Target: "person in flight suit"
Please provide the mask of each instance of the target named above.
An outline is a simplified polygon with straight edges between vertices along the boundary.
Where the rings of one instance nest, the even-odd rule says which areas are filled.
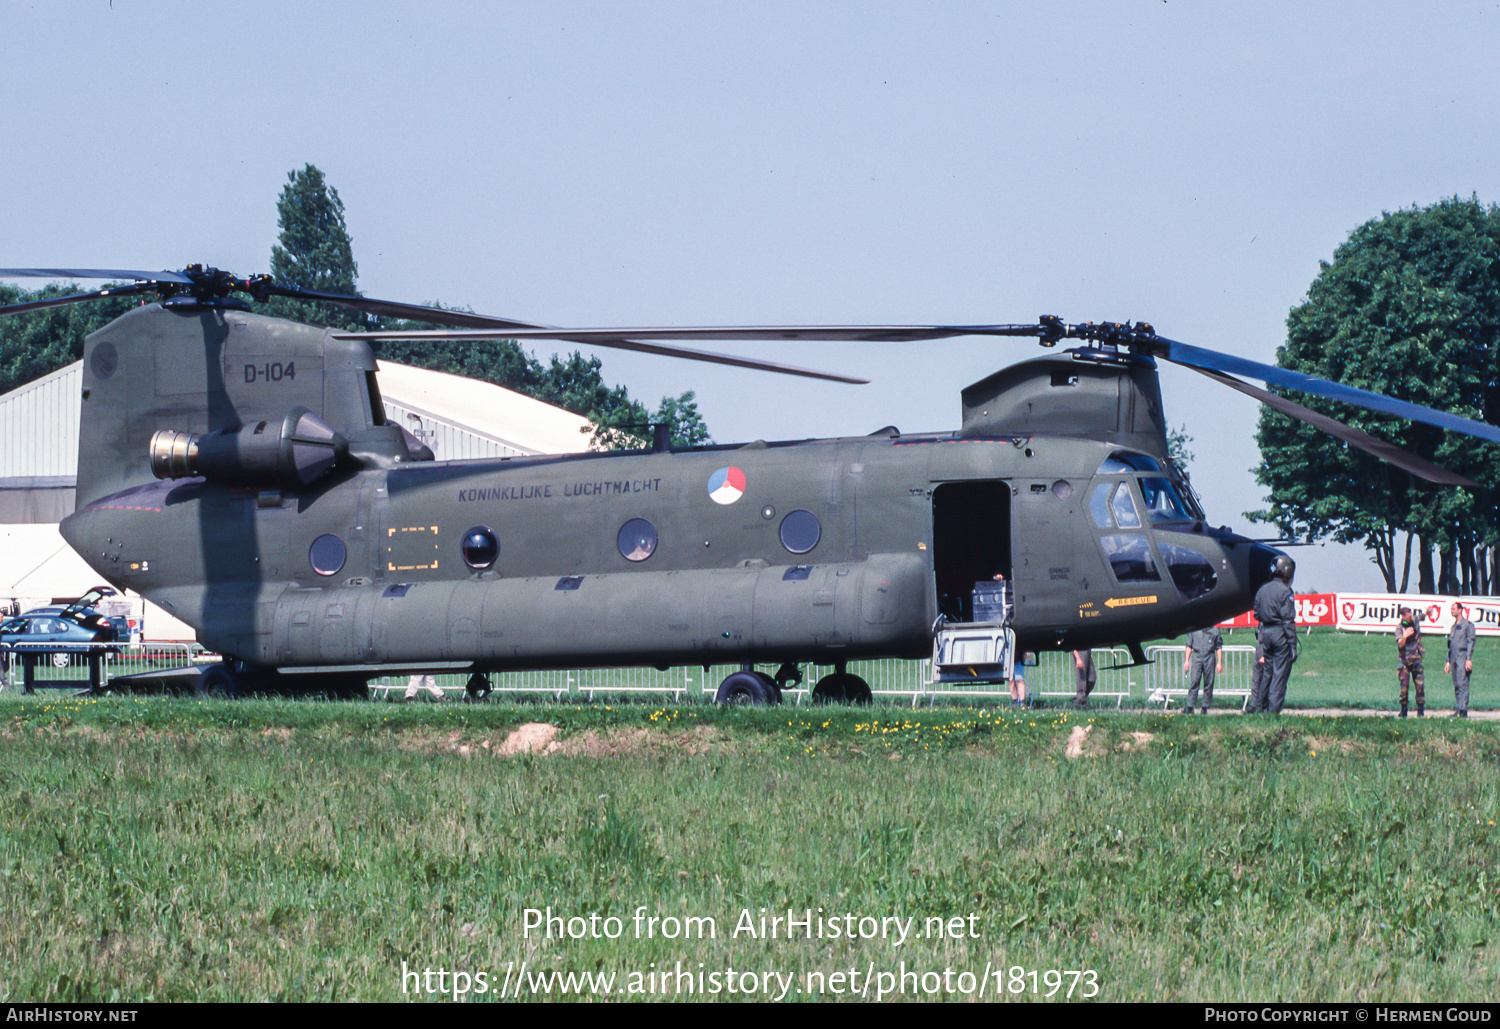
[[[1097,672],[1091,649],[1073,650],[1072,655],[1075,670],[1075,683],[1076,689],[1073,707],[1081,709],[1088,707],[1088,697],[1096,686],[1097,680]]]
[[[1292,665],[1297,658],[1296,606],[1291,584],[1295,571],[1295,563],[1284,555],[1277,555],[1272,566],[1272,578],[1257,591],[1253,611],[1259,624],[1257,631],[1258,675],[1253,677],[1252,697],[1246,713],[1264,711],[1279,715],[1283,706]]]
[[[1408,717],[1409,683],[1414,681],[1416,689],[1417,718],[1424,715],[1425,686],[1422,660],[1426,652],[1422,642],[1418,619],[1410,607],[1402,606],[1398,612],[1398,625],[1394,633],[1398,653],[1399,717]]]
[[[1191,633],[1188,638],[1183,670],[1191,675],[1185,713],[1192,713],[1201,681],[1203,689],[1203,713],[1207,715],[1211,703],[1216,675],[1223,670],[1222,634],[1215,625]]]
[[[1456,715],[1460,718],[1468,718],[1469,685],[1476,634],[1474,623],[1466,618],[1463,604],[1454,600],[1451,610],[1454,621],[1448,637],[1448,659],[1444,670],[1451,673],[1455,690]]]

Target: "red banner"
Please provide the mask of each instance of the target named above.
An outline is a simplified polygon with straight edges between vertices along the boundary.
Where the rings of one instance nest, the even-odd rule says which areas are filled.
[[[1296,623],[1297,627],[1318,626],[1335,626],[1338,622],[1337,594],[1317,593],[1315,594],[1300,594],[1295,596],[1297,616]],[[1219,623],[1219,628],[1255,628],[1258,624],[1252,612],[1247,611],[1233,619]]]

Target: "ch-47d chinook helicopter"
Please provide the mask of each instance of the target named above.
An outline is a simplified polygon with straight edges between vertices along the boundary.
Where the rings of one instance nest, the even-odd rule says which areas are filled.
[[[374,675],[423,671],[471,671],[470,692],[484,693],[489,671],[529,668],[741,664],[719,689],[720,700],[774,703],[803,663],[833,667],[814,694],[833,699],[868,699],[868,686],[844,669],[851,659],[928,656],[942,627],[992,618],[1009,623],[1014,649],[1047,650],[1123,644],[1142,662],[1141,642],[1205,626],[1247,609],[1279,552],[1210,524],[1168,457],[1156,360],[1182,363],[1438,484],[1474,485],[1453,473],[1234,377],[1244,375],[1500,442],[1497,427],[1159,337],[1148,324],[1067,324],[1052,316],[1024,325],[627,329],[564,328],[323,292],[192,266],[179,273],[102,269],[0,269],[0,276],[134,280],[131,284],[0,308],[1,315],[126,294],[156,297],[86,338],[76,511],[60,527],[67,541],[111,584],[136,591],[189,624],[226,660],[202,672],[199,690],[226,694],[307,682],[355,693]],[[365,312],[451,327],[425,336],[564,340],[855,383],[860,379],[672,346],[680,340],[914,341],[964,335],[1036,337],[1047,348],[1069,338],[1082,345],[1003,369],[964,390],[958,431],[905,436],[892,429],[847,438],[445,462],[385,420],[369,338],[420,338],[424,333],[343,333],[258,315],[237,294],[331,301]],[[999,612],[976,609],[975,590],[1003,579],[1008,591]]]

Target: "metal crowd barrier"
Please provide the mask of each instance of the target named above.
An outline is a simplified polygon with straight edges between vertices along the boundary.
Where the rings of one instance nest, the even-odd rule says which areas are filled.
[[[197,641],[143,641],[138,643],[65,643],[49,642],[0,644],[0,690],[11,688],[26,691],[38,688],[91,690],[96,692],[115,677],[197,663],[207,652]]]
[[[191,641],[144,641],[137,644],[0,644],[0,688],[25,689],[25,664],[31,663],[31,688],[92,689],[89,664],[98,664],[100,685],[110,678],[219,659]],[[706,673],[696,666],[674,668],[664,673],[648,668],[573,669],[491,673],[491,692],[515,695],[528,694],[593,700],[599,695],[661,694],[679,702],[690,696],[713,698],[722,680],[741,665],[712,666]],[[931,660],[884,659],[849,663],[848,670],[866,680],[876,697],[909,699],[913,707],[942,698],[1000,699],[1009,697],[1008,685],[991,682],[933,682]],[[1183,646],[1147,647],[1152,663],[1142,668],[1147,700],[1167,707],[1187,693],[1187,676],[1182,672]],[[1071,652],[1045,652],[1026,671],[1028,697],[1071,698],[1075,695],[1074,667]],[[1118,708],[1134,694],[1136,668],[1126,667],[1131,659],[1123,647],[1093,650],[1099,681],[1090,699],[1115,701]],[[1248,698],[1253,646],[1225,646],[1225,670],[1217,677],[1215,696]],[[782,692],[787,703],[807,703],[819,679],[833,671],[829,666],[802,665],[805,682]],[[407,675],[386,675],[371,681],[372,697],[381,698],[408,689]],[[437,686],[448,696],[463,697],[470,672],[436,674]]]
[[[0,645],[0,688],[30,693],[39,688],[98,691],[107,681],[119,645],[100,643],[21,642]]]
[[[1174,699],[1179,700],[1188,694],[1190,672],[1183,669],[1187,648],[1183,645],[1170,646],[1158,645],[1146,648],[1148,659],[1154,662],[1146,666],[1146,695],[1148,703],[1160,703],[1164,710],[1169,709]],[[1224,657],[1224,670],[1216,675],[1214,690],[1215,697],[1240,697],[1242,711],[1248,704],[1255,647],[1248,645],[1227,645],[1222,648]]]

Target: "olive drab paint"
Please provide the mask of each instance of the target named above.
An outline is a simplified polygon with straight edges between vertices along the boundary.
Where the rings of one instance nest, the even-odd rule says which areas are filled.
[[[131,311],[86,340],[77,511],[61,524],[64,536],[110,584],[135,590],[198,629],[202,643],[251,669],[339,671],[359,678],[405,669],[491,670],[582,666],[810,662],[930,655],[936,624],[973,618],[971,588],[1004,575],[1014,587],[1014,627],[1020,649],[1071,649],[1165,638],[1239,614],[1267,576],[1272,551],[1206,523],[1168,462],[1156,367],[1148,359],[1096,364],[1059,356],[1023,362],[966,389],[959,432],[835,439],[470,461],[425,461],[384,418],[373,355],[364,342],[230,307],[151,304]],[[216,456],[194,474],[155,478],[153,447],[160,467]]]

